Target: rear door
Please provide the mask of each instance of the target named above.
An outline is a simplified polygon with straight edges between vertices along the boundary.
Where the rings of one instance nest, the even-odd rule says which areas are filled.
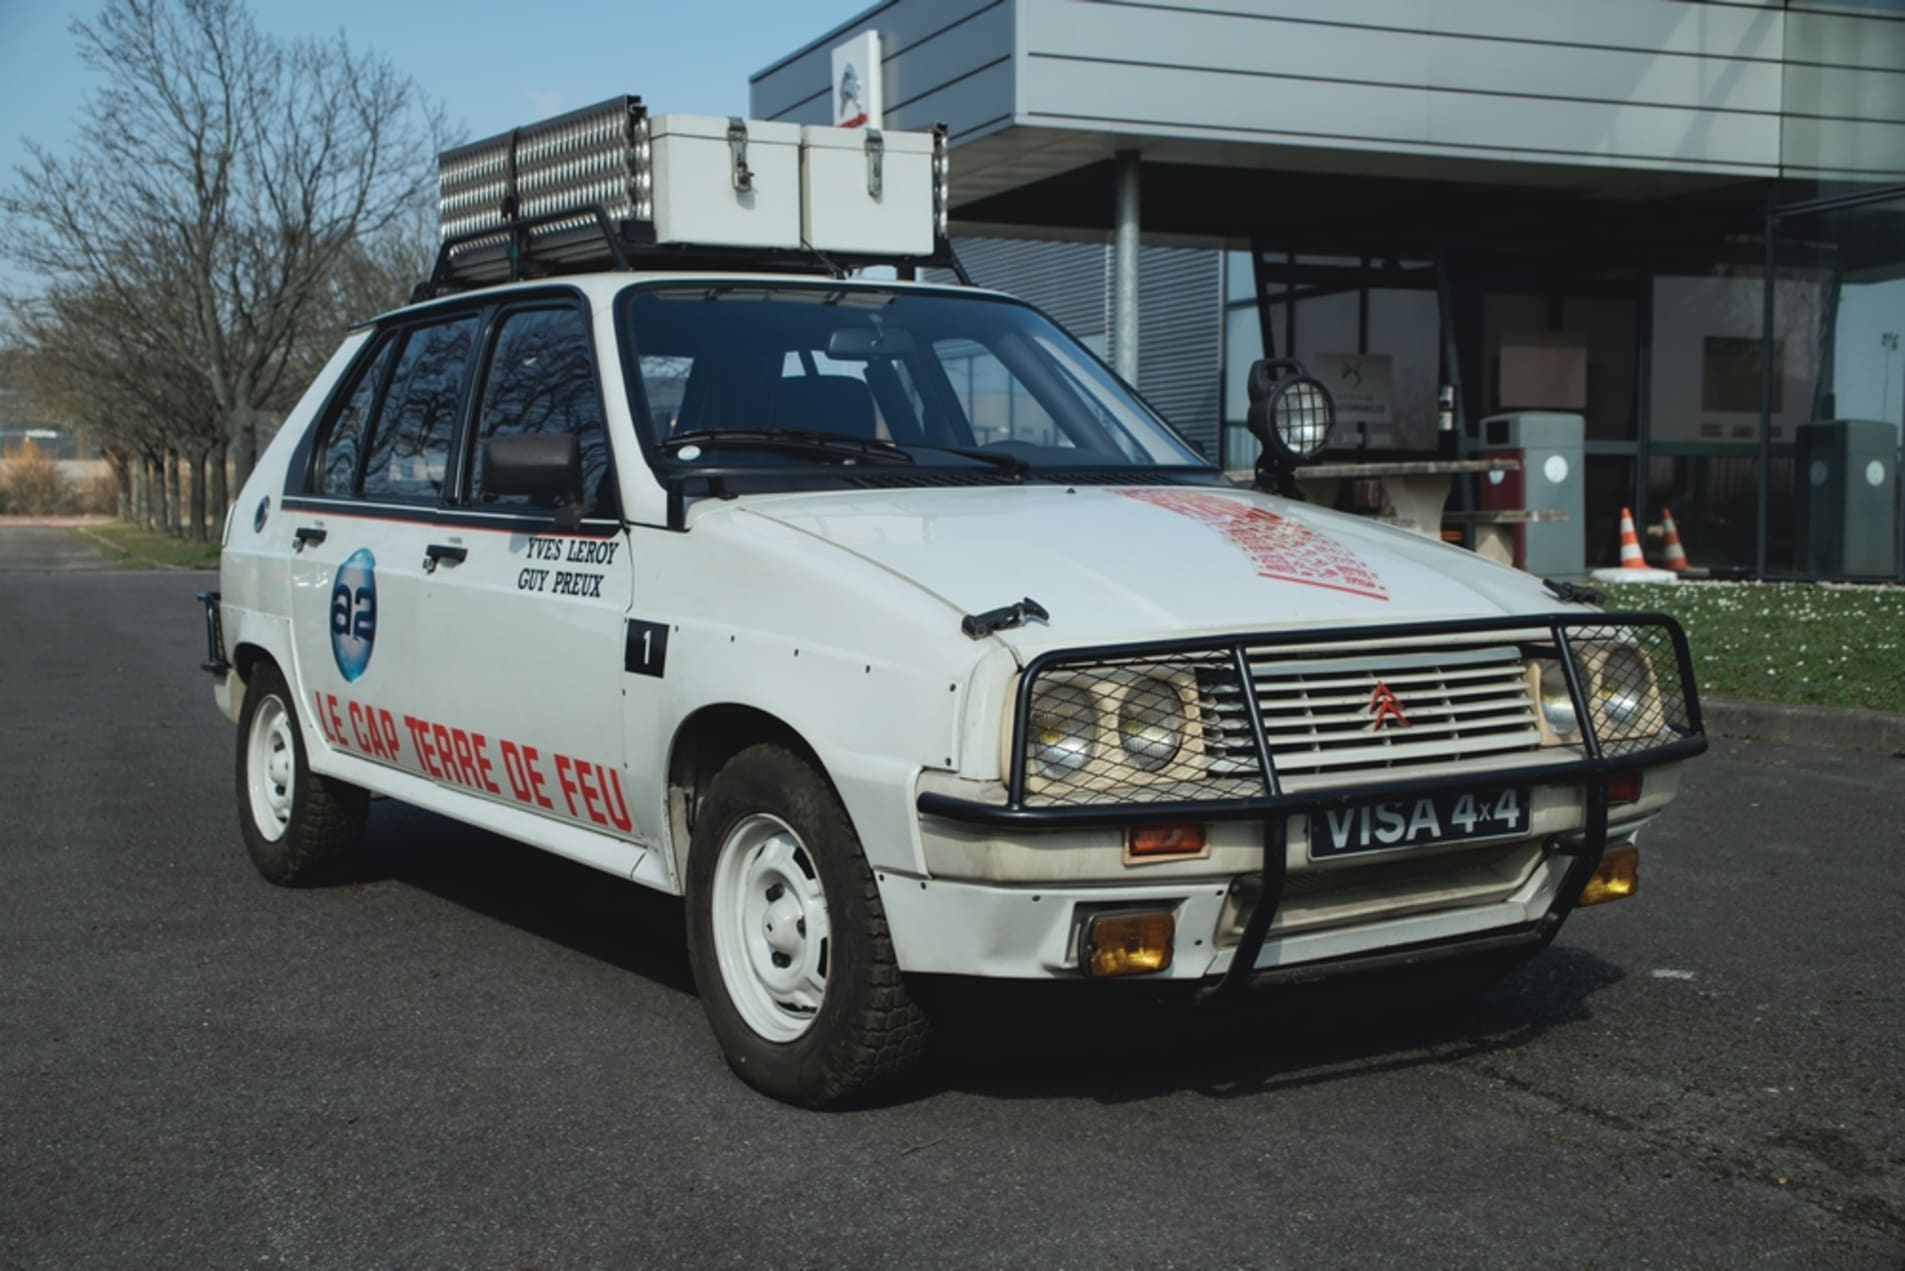
[[[303,490],[286,501],[293,541],[293,646],[302,701],[324,744],[337,751],[421,773],[426,769],[415,746],[405,744],[406,724],[418,707],[418,671],[430,652],[417,644],[416,619],[432,525],[442,501],[466,384],[480,329],[480,312],[459,312],[388,328],[373,338],[316,434],[307,460],[292,470]]]

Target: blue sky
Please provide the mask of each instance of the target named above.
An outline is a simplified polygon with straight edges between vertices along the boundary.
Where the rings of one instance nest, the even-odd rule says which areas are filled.
[[[625,92],[640,94],[653,110],[727,115],[748,113],[748,76],[869,8],[873,0],[561,0],[547,5],[468,0],[453,5],[390,0],[252,0],[251,8],[264,29],[283,36],[346,34],[354,45],[383,53],[445,105],[449,118],[474,138]],[[13,170],[27,160],[23,137],[57,152],[70,142],[74,123],[96,81],[78,59],[69,26],[74,17],[91,18],[102,7],[98,0],[0,0],[0,187],[13,184]]]

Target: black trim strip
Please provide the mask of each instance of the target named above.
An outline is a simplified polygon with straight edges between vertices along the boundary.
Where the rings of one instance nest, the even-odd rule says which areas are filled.
[[[281,500],[282,509],[316,515],[450,527],[513,534],[533,534],[540,537],[607,538],[619,534],[624,527],[621,521],[598,518],[585,519],[580,530],[563,530],[556,525],[553,512],[545,511],[533,514],[485,511],[466,507],[443,507],[425,504],[407,505],[308,497],[286,497]]]

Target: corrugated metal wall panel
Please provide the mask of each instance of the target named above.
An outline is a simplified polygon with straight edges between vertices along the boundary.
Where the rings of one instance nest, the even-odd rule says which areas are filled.
[[[1146,399],[1187,437],[1202,446],[1207,457],[1216,460],[1221,423],[1222,331],[1221,254],[1212,250],[1147,247],[1140,252],[1139,387]]]
[[[1110,265],[1110,249],[1102,244],[972,238],[958,240],[954,248],[976,284],[1005,292],[1039,307],[1076,336],[1083,338],[1104,334],[1108,329],[1106,297]]]

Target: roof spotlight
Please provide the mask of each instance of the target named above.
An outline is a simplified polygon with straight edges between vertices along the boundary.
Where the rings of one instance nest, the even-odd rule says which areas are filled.
[[[1263,445],[1258,464],[1258,485],[1298,498],[1292,472],[1295,467],[1315,457],[1324,448],[1334,420],[1334,403],[1326,387],[1293,358],[1259,359],[1250,368],[1247,384],[1249,398],[1248,427]]]

